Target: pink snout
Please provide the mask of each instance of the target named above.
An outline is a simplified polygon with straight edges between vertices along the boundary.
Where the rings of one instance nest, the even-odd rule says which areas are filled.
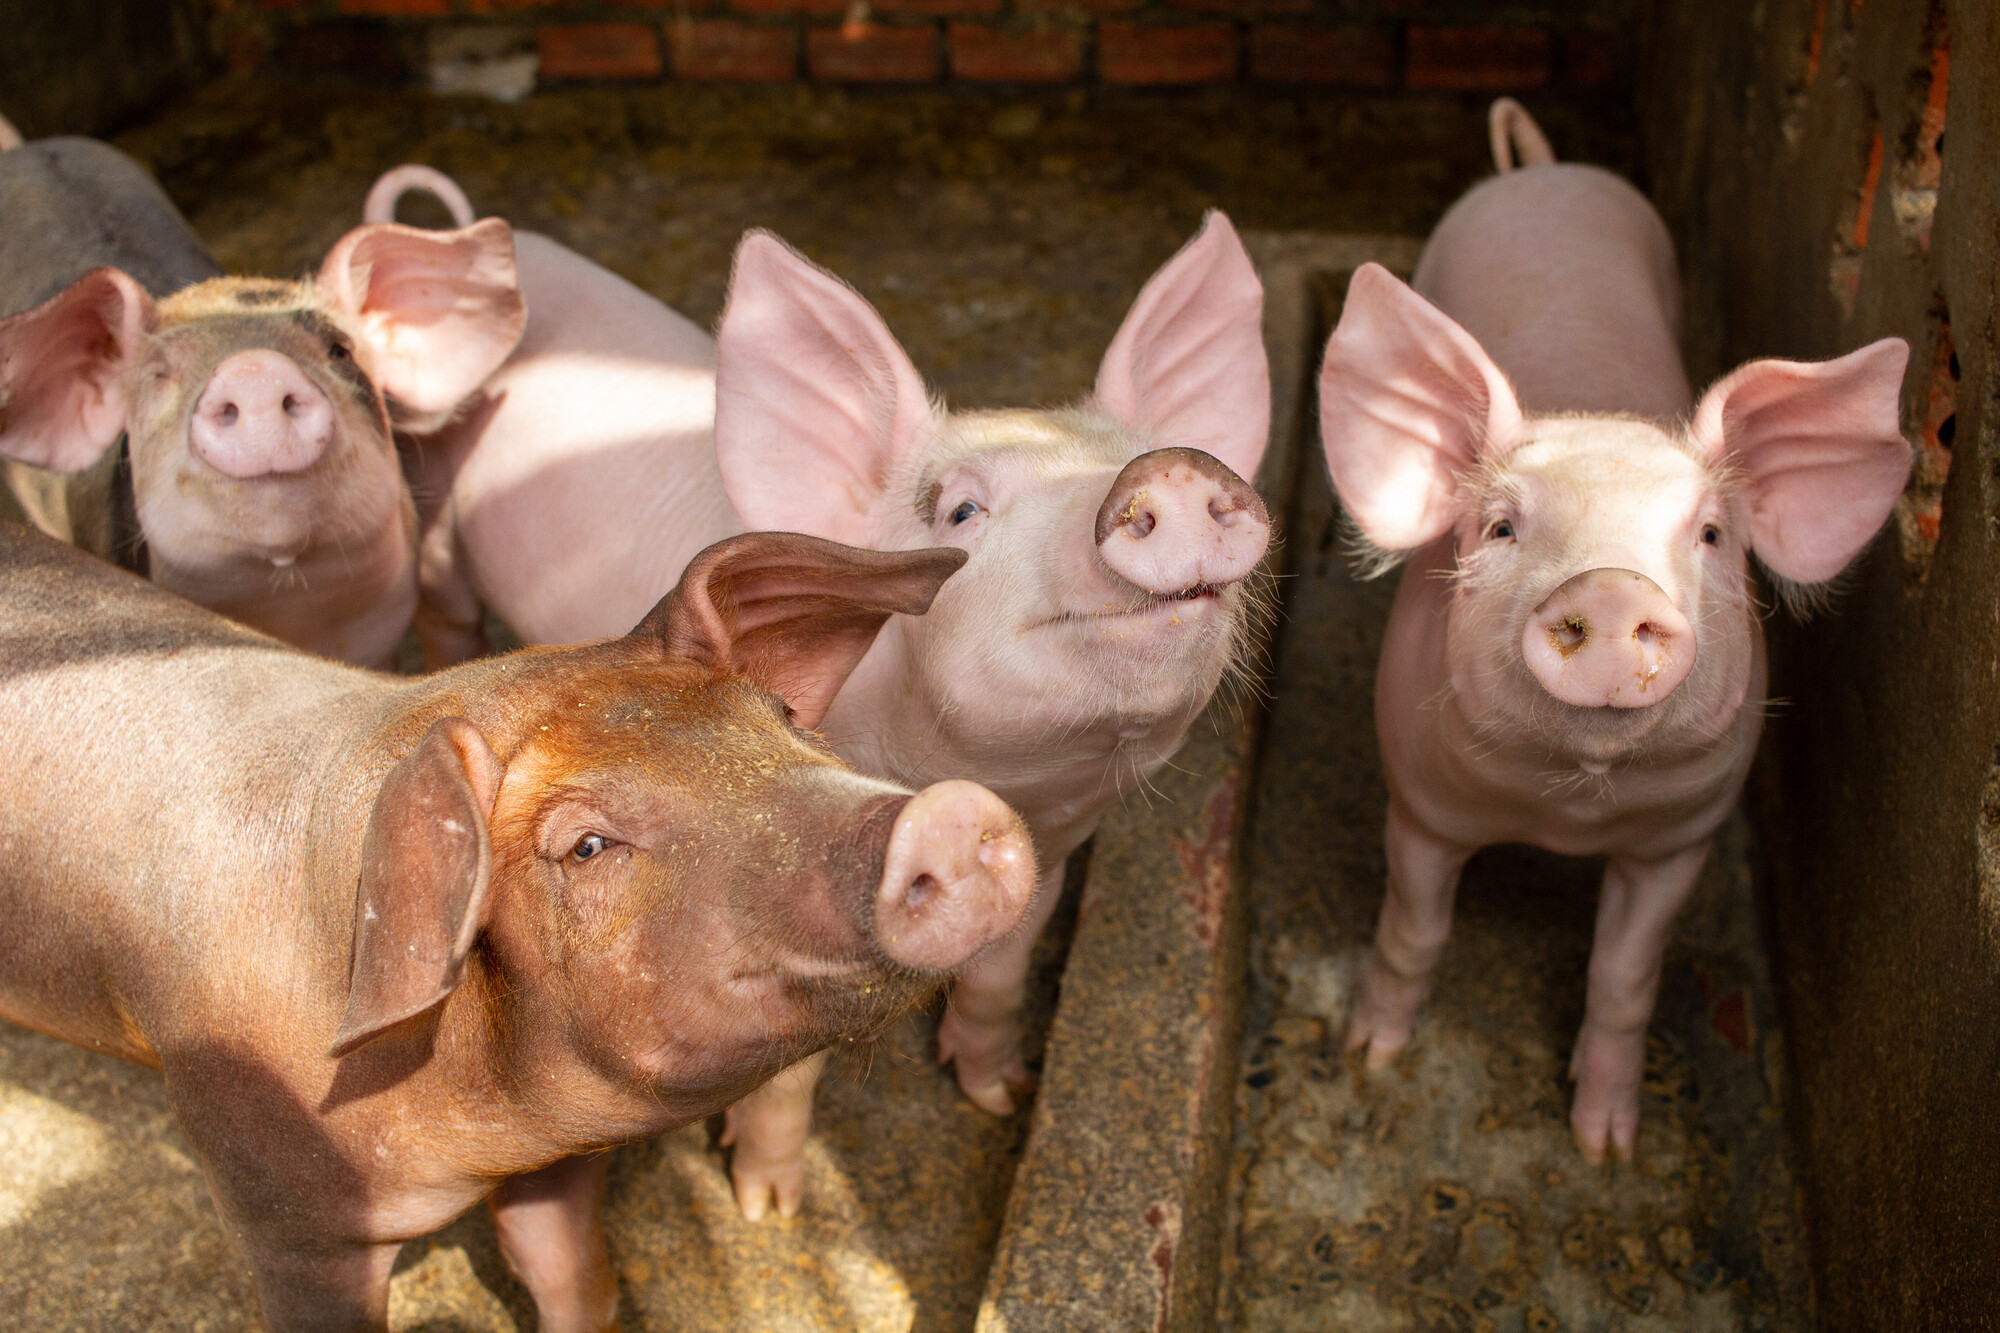
[[[1685,678],[1696,661],[1697,645],[1692,628],[1658,584],[1639,572],[1620,568],[1596,568],[1571,577],[1533,611],[1523,634],[1523,651],[1530,670],[1549,694],[1562,702],[1581,707],[1644,708],[1666,699]]]
[[[290,358],[274,350],[259,349],[234,353],[218,364],[195,407],[191,428],[193,451],[205,462],[232,477],[241,479],[305,470],[320,458],[332,439],[333,412],[325,396]]]
[[[1031,839],[1018,816],[992,792],[973,782],[954,780],[929,786],[905,803],[891,833],[874,910],[874,925],[879,948],[896,963],[921,971],[950,971],[962,966],[982,949],[1014,928],[1030,903],[1036,877]]]
[[[1134,585],[1160,596],[1192,595],[1238,582],[1253,570],[1269,546],[1269,515],[1255,490],[1219,459],[1198,450],[1171,447],[1146,453],[1128,463],[1115,479],[1096,517],[1095,536],[1102,559],[1114,572]]]

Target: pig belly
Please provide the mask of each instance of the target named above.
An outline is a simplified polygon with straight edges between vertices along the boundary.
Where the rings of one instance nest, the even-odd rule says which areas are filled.
[[[522,344],[487,386],[482,404],[445,434],[444,449],[465,456],[452,486],[451,503],[471,582],[483,601],[529,643],[569,643],[626,633],[672,588],[691,557],[715,541],[743,531],[724,493],[714,451],[714,343],[701,329],[649,295],[543,237],[522,233],[517,240],[521,282],[531,316]]]
[[[1445,214],[1426,246],[1411,285],[1469,332],[1507,375],[1527,415],[1580,411],[1615,412],[1670,419],[1687,411],[1693,399],[1679,356],[1679,282],[1671,240],[1650,202],[1627,182],[1603,169],[1575,164],[1548,164],[1496,176],[1474,188]]]

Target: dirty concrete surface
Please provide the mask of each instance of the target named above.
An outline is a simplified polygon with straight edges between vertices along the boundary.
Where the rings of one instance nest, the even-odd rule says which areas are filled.
[[[1784,1061],[1757,919],[1750,831],[1740,814],[1728,824],[1669,952],[1648,1046],[1638,1163],[1594,1170],[1571,1143],[1567,1063],[1581,1014],[1601,860],[1567,859],[1512,845],[1479,852],[1462,879],[1453,933],[1411,1046],[1391,1068],[1371,1074],[1342,1050],[1350,983],[1372,937],[1385,874],[1380,839],[1387,806],[1371,711],[1376,662],[1397,576],[1362,583],[1350,573],[1341,519],[1322,467],[1304,467],[1293,521],[1291,567],[1249,842],[1250,985],[1230,1209],[1235,1248],[1225,1255],[1221,1325],[1241,1333],[1504,1333],[1801,1330],[1815,1327],[1795,1190],[1779,1123]]]
[[[1438,1000],[1404,1069],[1363,1091],[1334,1054],[1340,987],[1379,900],[1379,789],[1364,701],[1388,588],[1349,585],[1323,539],[1325,495],[1299,522],[1270,743],[1259,771],[1251,1030],[1226,1307],[1243,1327],[1619,1327],[1802,1327],[1804,1298],[1766,1077],[1778,1059],[1749,920],[1739,836],[1671,958],[1648,1103],[1648,1171],[1594,1181],[1567,1148],[1560,1067],[1579,1006],[1591,900],[1587,871],[1502,853],[1475,864]],[[1419,234],[1487,166],[1479,101],[1063,94],[1034,99],[676,87],[549,94],[519,105],[234,82],[207,89],[119,142],[152,165],[224,264],[237,272],[302,273],[353,223],[373,175],[402,160],[428,161],[458,176],[480,210],[556,236],[704,323],[720,313],[731,246],[746,226],[768,226],[856,284],[882,311],[933,384],[959,406],[1060,402],[1081,394],[1135,290],[1216,205],[1247,229]],[[805,1213],[752,1228],[737,1217],[709,1124],[617,1153],[606,1210],[629,1329],[970,1329],[1028,1120],[976,1113],[929,1059],[936,1019],[918,1015],[870,1048],[843,1052],[821,1089]],[[249,1277],[221,1231],[154,1075],[0,1024],[0,1329],[257,1328]],[[392,1293],[397,1330],[530,1329],[534,1319],[478,1212],[404,1251]],[[1630,117],[1601,105],[1556,102],[1534,107],[1566,154],[1631,168]],[[1044,945],[1034,993],[1037,1039],[1054,1007],[1066,933]]]

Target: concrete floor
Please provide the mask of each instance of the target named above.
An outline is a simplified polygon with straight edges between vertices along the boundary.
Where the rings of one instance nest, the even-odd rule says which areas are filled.
[[[1560,1066],[1578,1010],[1590,904],[1588,873],[1504,854],[1476,864],[1437,1001],[1405,1066],[1364,1090],[1328,1051],[1339,1030],[1341,988],[1378,901],[1380,796],[1364,702],[1388,587],[1351,585],[1328,550],[1325,488],[1308,489],[1257,805],[1251,1053],[1239,1114],[1237,1217],[1225,1297],[1234,1324],[1254,1328],[1802,1327],[1803,1282],[1766,1074],[1780,1065],[1748,910],[1740,838],[1712,879],[1670,965],[1648,1104],[1646,1170],[1594,1180],[1567,1147]],[[221,261],[236,272],[306,272],[350,224],[375,173],[402,160],[426,160],[457,175],[480,210],[556,236],[704,322],[720,313],[730,248],[745,226],[769,225],[875,300],[931,382],[962,406],[1059,402],[1082,393],[1132,294],[1214,205],[1245,228],[1419,234],[1485,166],[1477,102],[1063,95],[1028,101],[802,90],[668,89],[550,94],[516,106],[226,83],[120,141],[155,167]],[[631,1329],[970,1329],[1028,1119],[975,1113],[929,1060],[933,1019],[917,1017],[867,1051],[844,1053],[822,1088],[806,1212],[791,1223],[742,1224],[728,1195],[723,1160],[702,1124],[616,1155],[608,1213]],[[221,1232],[154,1076],[0,1024],[0,1289],[0,1329],[236,1329],[258,1325],[247,1275]],[[534,1322],[477,1212],[404,1254],[392,1292],[397,1330],[528,1329]],[[1629,127],[1599,106],[1536,107],[1566,153],[1629,168]],[[1036,1003],[1044,1023],[1060,982],[1063,934],[1045,947]]]

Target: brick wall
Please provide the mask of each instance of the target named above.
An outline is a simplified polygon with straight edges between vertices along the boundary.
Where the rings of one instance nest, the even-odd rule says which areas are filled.
[[[1190,87],[1245,81],[1282,85],[1486,93],[1560,85],[1612,86],[1630,78],[1632,24],[1639,0],[1553,0],[1539,4],[1472,3],[1468,0],[214,0],[216,42],[237,70],[275,62],[287,73],[383,78],[421,76],[433,30],[485,26],[513,30],[539,57],[540,81],[677,79],[769,82],[800,79],[844,83],[1102,84],[1137,87]]]

